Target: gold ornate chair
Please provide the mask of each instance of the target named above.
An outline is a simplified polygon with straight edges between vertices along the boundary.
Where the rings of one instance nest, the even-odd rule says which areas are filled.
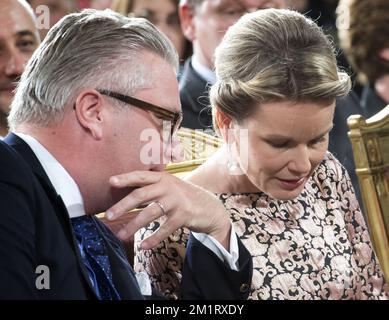
[[[348,125],[350,130],[348,134],[352,145],[357,175],[359,180],[362,197],[365,208],[367,220],[374,248],[383,270],[386,279],[389,283],[389,105],[372,117],[367,120],[360,115],[353,115],[348,118]]]
[[[178,137],[184,149],[184,153],[185,161],[178,163],[169,164],[166,169],[169,172],[181,178],[182,178],[188,173],[196,168],[200,165],[222,145],[221,140],[213,136],[206,134],[201,131],[185,128],[181,128],[178,133]],[[139,210],[137,209],[128,213],[113,221],[108,221],[105,217],[104,213],[99,214],[98,216],[103,222],[109,226],[112,231],[116,233],[117,231],[130,222]],[[133,266],[134,255],[133,240],[123,246],[125,247],[128,260]]]

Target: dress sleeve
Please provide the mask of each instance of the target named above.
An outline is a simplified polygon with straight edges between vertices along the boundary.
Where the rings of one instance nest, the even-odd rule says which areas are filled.
[[[161,221],[152,222],[149,226],[138,231],[135,236],[135,249],[134,270],[137,272],[146,272],[149,276],[153,287],[163,294],[166,297],[170,299],[177,299],[180,295],[180,284],[182,276],[182,271],[186,248],[189,236],[189,230],[184,228],[178,230],[164,241],[154,248],[150,250],[139,250],[139,243],[159,228]]]
[[[353,256],[352,263],[356,264],[356,269],[359,270],[359,283],[357,286],[359,289],[358,299],[389,299],[388,288],[386,283],[380,266],[377,258],[374,252],[365,220],[355,195],[353,187],[347,171],[334,157],[333,162],[338,178],[335,183],[339,204],[344,213],[345,226],[347,231],[348,239],[352,246],[352,252]]]

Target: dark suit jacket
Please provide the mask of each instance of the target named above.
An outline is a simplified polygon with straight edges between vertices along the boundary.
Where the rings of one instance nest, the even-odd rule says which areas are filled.
[[[0,141],[0,284],[0,299],[97,299],[81,257],[66,208],[50,182],[38,159],[28,145],[16,135],[11,134],[6,137],[5,143]],[[240,292],[240,288],[243,283],[251,283],[252,264],[251,257],[245,248],[240,243],[240,263],[242,267],[240,272],[233,272],[212,253],[195,239],[192,239],[193,245],[189,247],[187,253],[190,257],[186,266],[188,276],[187,287],[183,285],[183,298],[215,298],[242,299],[247,297],[248,292]],[[127,261],[121,243],[105,225],[96,218],[99,230],[105,240],[109,255],[114,283],[122,299],[143,299],[132,269]],[[36,280],[39,275],[36,271],[39,265],[48,266],[50,271],[50,289],[37,289]],[[197,260],[210,267],[210,273],[200,274],[195,266],[189,262]],[[215,291],[214,286],[220,288]]]
[[[190,58],[185,63],[183,71],[179,82],[181,105],[182,103],[183,119],[182,126],[186,128],[209,130],[212,129],[212,115],[209,100],[209,84],[193,69]]]
[[[369,85],[365,85],[362,91],[360,104],[363,111],[363,115],[367,118],[371,117],[383,109],[388,103],[385,102],[382,98],[378,96],[374,89],[370,86]]]

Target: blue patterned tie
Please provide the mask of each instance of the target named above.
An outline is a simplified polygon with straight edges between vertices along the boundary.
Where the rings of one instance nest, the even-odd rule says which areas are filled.
[[[82,257],[88,261],[84,261],[84,262],[88,270],[93,273],[92,279],[95,279],[98,289],[98,294],[102,300],[116,300],[121,299],[113,283],[112,274],[106,247],[103,239],[97,228],[94,220],[92,216],[82,216],[71,219],[73,226],[74,232],[78,241],[86,254]]]

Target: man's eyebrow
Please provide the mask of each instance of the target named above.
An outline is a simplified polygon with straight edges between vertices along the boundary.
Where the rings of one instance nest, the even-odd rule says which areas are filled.
[[[34,36],[32,37],[36,38],[36,34],[33,32],[29,30],[23,30],[18,32],[17,31],[16,36],[24,37],[22,36]]]

